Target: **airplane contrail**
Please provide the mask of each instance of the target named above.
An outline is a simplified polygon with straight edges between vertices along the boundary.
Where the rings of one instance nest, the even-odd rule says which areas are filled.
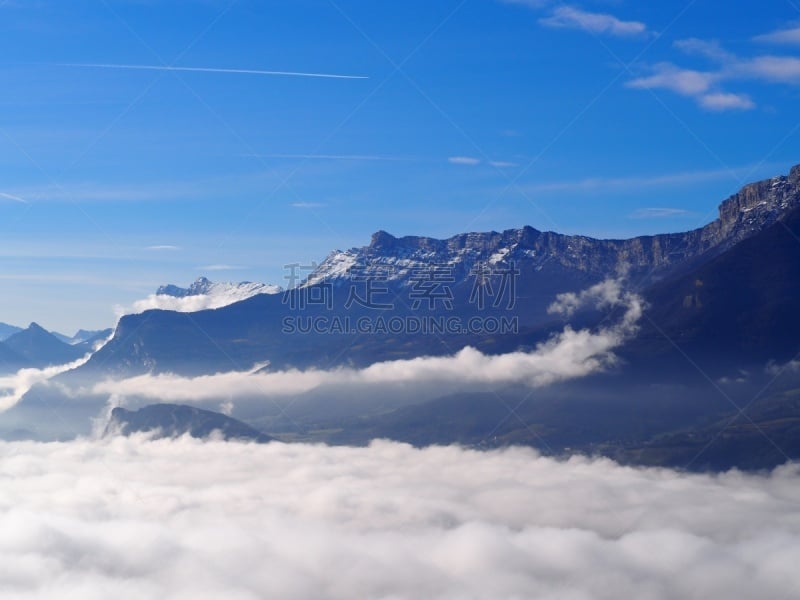
[[[266,158],[289,159],[322,160],[359,161],[390,161],[394,162],[415,161],[416,159],[412,158],[388,156],[370,155],[343,155],[321,154],[248,154],[244,156],[252,158]]]
[[[17,202],[28,204],[28,201],[18,196],[13,195],[11,194],[0,192],[0,198],[11,200]]]
[[[182,67],[163,65],[141,65],[119,64],[87,63],[59,63],[54,66],[82,68],[118,69],[137,70],[168,71],[219,73],[298,77],[340,79],[361,80],[370,78],[366,76],[319,73],[263,70],[247,69],[237,69],[202,67]]]

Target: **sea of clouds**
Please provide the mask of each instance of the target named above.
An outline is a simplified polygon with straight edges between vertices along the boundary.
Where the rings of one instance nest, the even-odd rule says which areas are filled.
[[[521,447],[482,453],[457,447],[417,448],[381,440],[366,448],[274,443],[263,445],[192,439],[156,440],[133,436],[54,443],[0,442],[0,598],[142,599],[371,598],[534,598],[567,600],[610,599],[793,598],[800,590],[800,467],[790,464],[769,474],[690,475],[667,470],[622,467],[610,461],[576,457],[561,462]],[[541,386],[603,370],[616,364],[615,348],[636,333],[643,303],[615,282],[605,282],[582,293],[559,295],[550,312],[569,317],[584,305],[621,308],[620,319],[594,331],[566,328],[530,352],[489,357],[469,347],[450,357],[423,357],[353,369],[232,373],[185,379],[167,374],[93,383],[93,393],[190,401],[253,394],[278,395],[338,386],[356,390],[369,386],[519,383]],[[0,409],[14,405],[27,388],[61,371],[29,370],[0,380]]]
[[[795,464],[761,476],[733,472],[715,476],[679,474],[668,470],[626,468],[607,460],[573,458],[563,463],[522,448],[481,452],[452,447],[417,448],[381,441],[363,449],[275,443],[260,445],[186,439],[150,441],[134,437],[54,443],[0,443],[0,597],[27,598],[135,599],[388,598],[700,599],[715,598],[794,598],[800,590],[800,471]]]

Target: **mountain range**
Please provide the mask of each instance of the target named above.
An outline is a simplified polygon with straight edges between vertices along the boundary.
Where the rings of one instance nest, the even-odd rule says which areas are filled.
[[[36,323],[32,323],[25,329],[12,326],[6,326],[14,332],[0,342],[0,373],[10,373],[22,368],[42,368],[70,363],[94,351],[96,345],[110,336],[114,330],[91,331],[81,330],[71,337],[48,331]]]
[[[626,269],[628,286],[648,299],[661,326],[684,338],[687,319],[714,319],[696,303],[684,306],[689,296],[701,299],[716,291],[726,299],[729,290],[691,288],[695,281],[709,280],[710,270],[726,269],[726,255],[753,237],[785,234],[800,204],[800,167],[793,168],[789,175],[751,184],[721,204],[718,219],[704,227],[685,233],[638,237],[627,240],[603,240],[539,231],[530,227],[500,232],[462,234],[445,240],[417,237],[398,238],[378,231],[366,247],[331,253],[301,285],[283,293],[259,294],[213,311],[194,312],[190,319],[174,312],[150,311],[121,318],[113,339],[84,368],[119,374],[151,372],[198,373],[249,369],[253,364],[268,363],[274,368],[327,368],[350,364],[361,366],[385,360],[452,353],[469,344],[492,354],[531,346],[564,325],[546,310],[559,293],[579,292]],[[284,335],[286,318],[296,316],[311,288],[328,297],[325,302],[305,302],[301,315],[309,318],[331,315],[372,318],[382,315],[450,315],[463,319],[492,316],[518,318],[519,331],[509,336],[446,332],[436,337],[399,333],[359,336],[333,331],[318,335]],[[494,296],[498,296],[503,272],[517,271],[512,307],[491,302],[481,308],[472,301],[480,268],[494,272]],[[791,343],[751,345],[746,339],[741,360],[789,360]],[[383,291],[373,299],[393,305],[389,311],[374,310],[349,300],[353,291],[363,297],[367,279],[373,279],[373,287]],[[446,287],[453,298],[430,298],[431,286]],[[733,322],[728,335],[738,335]],[[697,322],[695,338],[704,330]],[[767,245],[770,241],[754,241],[749,243]],[[683,282],[679,292],[673,281]],[[768,310],[769,303],[756,309]]]
[[[704,227],[686,232],[611,241],[546,232],[527,227],[500,232],[466,233],[442,240],[377,232],[366,247],[332,252],[318,267],[288,290],[251,284],[241,300],[201,311],[147,310],[121,318],[112,339],[81,368],[56,378],[62,386],[77,388],[89,382],[148,374],[199,376],[236,371],[268,373],[288,369],[306,370],[357,369],[387,361],[453,355],[468,345],[489,356],[533,350],[569,327],[595,333],[622,318],[623,306],[608,306],[561,315],[552,310],[554,299],[575,299],[591,287],[613,278],[642,300],[644,309],[635,335],[622,340],[609,367],[584,378],[532,390],[518,385],[395,400],[375,389],[370,397],[332,401],[337,391],[298,392],[279,407],[234,411],[237,418],[279,439],[361,444],[380,436],[421,444],[457,442],[482,448],[521,442],[555,454],[579,451],[605,454],[628,462],[715,469],[733,465],[760,468],[776,464],[800,451],[792,436],[799,423],[800,368],[791,367],[800,347],[800,166],[781,176],[748,185],[720,205],[718,218]],[[506,331],[475,331],[468,328],[445,329],[426,335],[404,329],[375,329],[376,324],[393,318],[406,325],[410,319],[505,320],[514,326]],[[20,427],[58,391],[35,387],[8,416],[8,429]],[[182,298],[229,292],[202,278],[189,287],[163,286],[156,296]],[[107,398],[89,395],[70,404],[95,415]],[[343,327],[303,330],[303,323],[346,323]],[[350,331],[347,324],[358,321],[373,329]],[[719,438],[725,441],[715,453],[704,450]]]

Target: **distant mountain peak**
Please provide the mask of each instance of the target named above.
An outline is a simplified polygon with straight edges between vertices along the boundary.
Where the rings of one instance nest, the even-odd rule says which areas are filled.
[[[282,287],[269,284],[245,281],[236,283],[228,282],[213,282],[206,277],[200,276],[186,288],[170,284],[158,288],[155,294],[182,298],[194,296],[230,296],[234,302],[259,294],[276,294],[282,291]]]
[[[741,190],[721,203],[719,207],[719,219],[706,227],[717,228],[723,236],[739,240],[768,226],[777,221],[788,212],[800,205],[800,165],[792,168],[788,176],[783,175],[745,185]]]
[[[373,234],[371,238],[370,247],[374,249],[379,250],[392,247],[397,242],[397,238],[384,230],[379,230]]]
[[[33,321],[27,328],[14,334],[5,340],[4,344],[17,354],[36,366],[49,366],[70,363],[83,355],[83,351],[60,340],[54,335]]]
[[[160,437],[170,438],[185,435],[197,438],[206,438],[216,433],[226,440],[235,440],[265,443],[272,441],[271,437],[242,422],[222,414],[185,405],[167,404],[154,404],[132,411],[119,407],[113,409],[106,430],[106,435],[119,432],[125,435],[141,432],[150,432]]]
[[[202,310],[220,308],[261,294],[270,295],[278,294],[284,290],[280,286],[246,281],[237,283],[227,282],[213,282],[205,277],[200,277],[185,288],[170,284],[159,287],[155,294],[144,300],[137,302],[131,310],[137,312],[153,309],[173,310],[180,312],[194,312]]]

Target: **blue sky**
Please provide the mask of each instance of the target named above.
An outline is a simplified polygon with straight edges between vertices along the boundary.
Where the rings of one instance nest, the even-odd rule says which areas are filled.
[[[128,0],[48,1],[0,0],[0,279],[0,321],[23,324],[33,321],[63,331],[114,324],[113,308],[144,296],[164,282],[186,284],[201,274],[216,280],[283,282],[285,263],[319,261],[332,249],[365,245],[374,231],[444,237],[465,231],[500,230],[525,225],[604,238],[691,229],[714,218],[718,203],[748,181],[779,174],[800,161],[800,3],[794,0],[764,2],[588,0],[572,3],[531,0],[457,0],[386,2],[351,0]],[[271,71],[349,76],[338,78],[233,71]]]

